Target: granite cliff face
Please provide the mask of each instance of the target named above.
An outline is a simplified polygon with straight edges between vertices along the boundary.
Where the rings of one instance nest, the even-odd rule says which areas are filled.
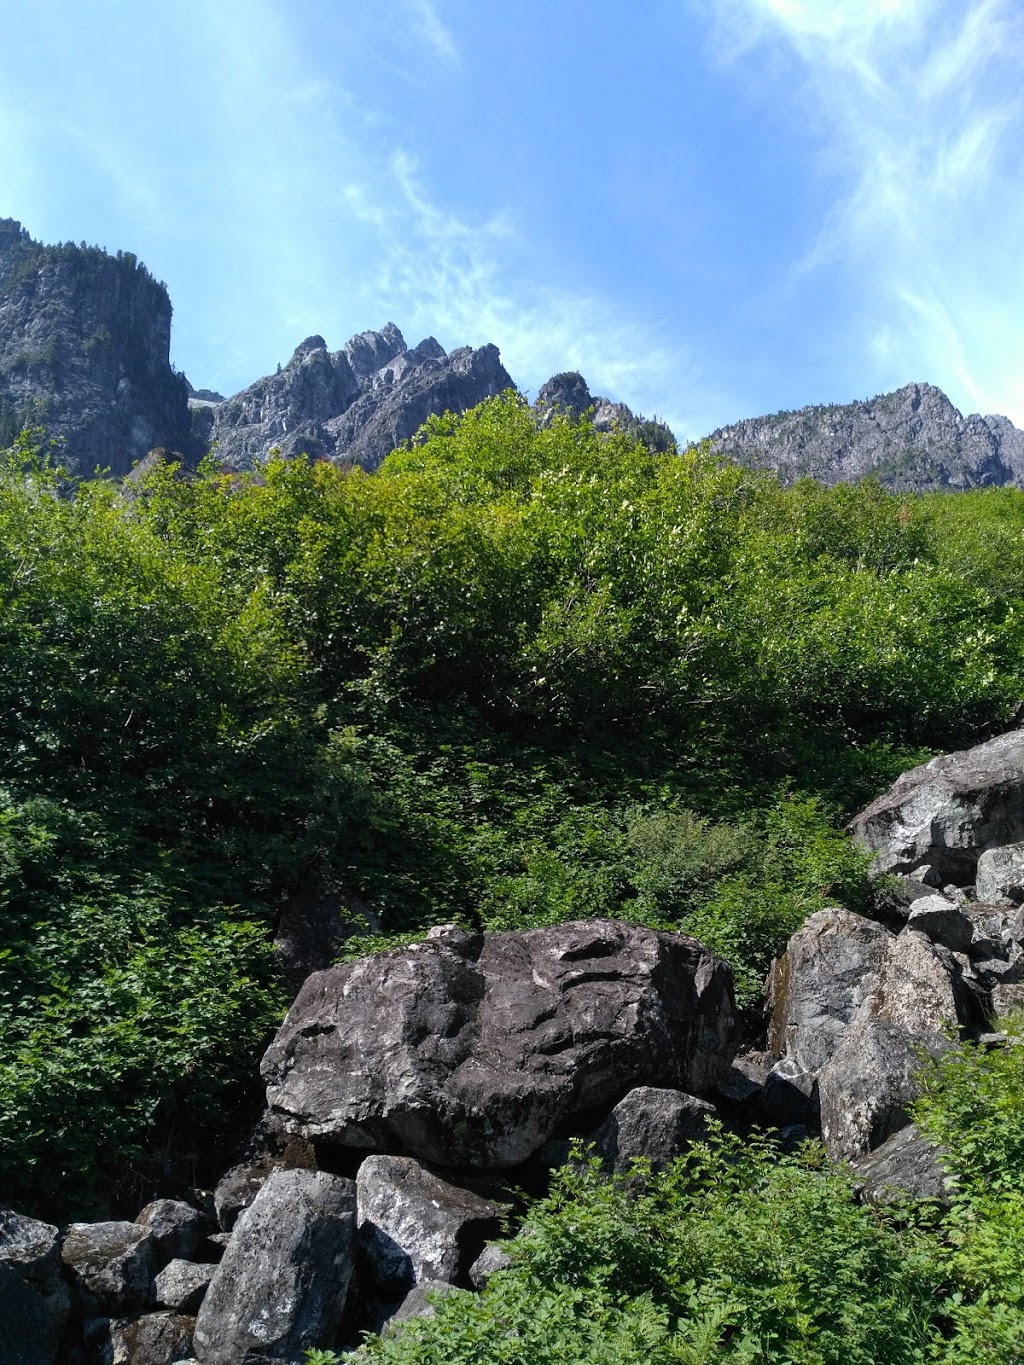
[[[912,384],[865,402],[814,407],[746,420],[713,432],[710,439],[715,450],[725,458],[748,466],[775,470],[786,483],[808,475],[826,484],[857,480],[874,473],[884,485],[898,491],[920,491],[1010,484],[1024,486],[1024,434],[1003,416],[963,416],[940,390],[928,384]]]
[[[513,386],[494,345],[458,348],[449,354],[431,337],[410,350],[397,326],[390,322],[379,332],[367,331],[352,338],[341,350],[331,353],[320,335],[304,339],[280,373],[265,377],[220,404],[210,407],[209,440],[215,443],[218,462],[231,469],[249,469],[276,448],[285,456],[301,453],[347,461],[373,470],[392,449],[412,437],[429,415],[446,411],[461,412]]]
[[[72,472],[89,476],[98,467],[122,476],[153,447],[162,446],[192,454],[187,382],[171,368],[169,357],[171,305],[166,291],[129,252],[112,256],[97,248],[71,245],[41,246],[13,219],[0,219],[0,445],[7,444],[25,425],[40,425],[64,443],[61,458]]]

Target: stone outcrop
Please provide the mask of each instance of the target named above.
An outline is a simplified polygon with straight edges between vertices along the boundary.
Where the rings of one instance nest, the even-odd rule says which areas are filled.
[[[250,1207],[241,1214],[199,1311],[194,1335],[196,1355],[206,1365],[262,1365],[269,1361],[297,1361],[305,1349],[332,1344],[341,1322],[354,1261],[355,1191],[352,1182],[320,1171],[273,1171]]]
[[[147,1306],[152,1300],[152,1235],[135,1222],[109,1221],[100,1223],[73,1223],[68,1230],[62,1248],[64,1266],[83,1306],[98,1314],[126,1311]]]
[[[249,469],[263,462],[274,448],[286,457],[300,453],[375,468],[390,451],[412,438],[429,416],[447,411],[460,413],[513,386],[494,345],[460,348],[449,354],[431,337],[408,349],[400,330],[390,322],[379,332],[366,332],[352,338],[343,349],[330,353],[322,336],[312,336],[301,342],[285,367],[210,409],[209,438],[216,443],[217,461],[229,470]]]
[[[627,1094],[592,1136],[591,1140],[606,1170],[620,1174],[628,1172],[634,1160],[645,1159],[655,1171],[662,1169],[691,1145],[707,1136],[709,1120],[719,1116],[714,1104],[679,1091],[649,1087],[638,1087]]]
[[[849,832],[874,856],[877,871],[912,874],[923,864],[938,870],[946,884],[973,885],[981,853],[1024,841],[1024,730],[1014,730],[968,750],[942,755],[901,775],[887,793],[876,799],[850,823]]]
[[[776,471],[786,483],[808,475],[826,484],[857,480],[871,473],[893,490],[953,489],[1024,483],[1024,434],[1003,416],[963,416],[939,389],[927,384],[909,384],[900,389],[864,402],[811,407],[745,420],[714,431],[709,438],[716,453],[740,464]]]
[[[441,1166],[489,1169],[514,1168],[577,1116],[601,1106],[611,1106],[639,1084],[706,1094],[726,1075],[735,1046],[731,971],[695,940],[612,921],[587,921],[528,931],[472,935],[456,929],[434,929],[424,942],[315,974],[306,982],[263,1061],[268,1103],[290,1129],[312,1139],[358,1149],[404,1153]]]
[[[450,1183],[411,1158],[379,1155],[364,1159],[357,1175],[357,1214],[360,1257],[371,1283],[378,1292],[404,1292],[423,1281],[442,1281],[454,1284],[468,1284],[468,1274],[489,1239],[499,1235],[501,1210],[475,1193]]]
[[[576,421],[589,412],[595,429],[601,432],[619,431],[640,440],[654,451],[667,452],[677,449],[676,437],[662,421],[648,419],[634,414],[626,404],[615,402],[603,396],[593,396],[580,372],[562,372],[551,377],[540,388],[534,409],[542,426],[549,426],[555,414],[560,413]]]
[[[193,453],[187,381],[173,370],[169,360],[171,305],[166,291],[129,252],[112,256],[99,249],[76,245],[44,246],[32,240],[18,222],[0,219],[0,445],[6,445],[23,426],[44,426],[47,436],[61,440],[60,461],[74,473],[90,477],[98,467],[122,476],[153,447],[164,446],[189,454]]]
[[[857,1179],[862,1199],[870,1203],[886,1203],[907,1197],[948,1203],[953,1182],[944,1169],[941,1152],[921,1134],[917,1126],[911,1123],[903,1127],[874,1150],[853,1160],[851,1167]]]

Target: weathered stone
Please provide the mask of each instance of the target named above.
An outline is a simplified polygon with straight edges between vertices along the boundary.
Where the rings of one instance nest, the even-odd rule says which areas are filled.
[[[991,989],[991,1010],[994,1015],[1005,1015],[1024,1008],[1024,984],[1015,983],[1011,984],[998,983]]]
[[[995,902],[1004,900],[1017,905],[1024,901],[1024,842],[1018,842],[996,847],[987,848],[980,855],[977,862],[975,891],[978,901]]]
[[[110,1221],[92,1224],[78,1223],[70,1225],[62,1249],[62,1259],[69,1278],[77,1290],[86,1310],[121,1315],[149,1306],[152,1301],[152,1235],[148,1230],[133,1222]]]
[[[269,1361],[293,1361],[306,1349],[331,1347],[342,1318],[353,1263],[355,1190],[352,1182],[323,1172],[283,1170],[271,1172],[251,1206],[241,1214],[199,1311],[194,1339],[196,1353],[204,1365],[261,1365]]]
[[[7,1264],[0,1263],[0,1360],[5,1365],[58,1365],[58,1340],[56,1326],[45,1299]]]
[[[215,1264],[188,1261],[183,1259],[174,1259],[155,1277],[155,1290],[157,1302],[167,1308],[179,1313],[190,1314],[196,1313],[217,1268]]]
[[[853,1161],[850,1166],[858,1180],[862,1199],[870,1203],[890,1202],[908,1196],[918,1200],[931,1199],[948,1204],[953,1181],[942,1166],[938,1149],[924,1137],[914,1123],[910,1123],[896,1132],[878,1147]]]
[[[61,1272],[60,1236],[56,1226],[23,1216],[10,1209],[0,1209],[0,1263],[7,1264],[43,1294],[50,1295],[60,1282]]]
[[[949,1045],[938,1033],[913,1034],[903,1026],[882,1018],[866,1016],[850,1025],[834,1055],[817,1076],[822,1140],[832,1160],[853,1160],[880,1146],[910,1121],[908,1106],[918,1093],[916,1078],[926,1051],[934,1053]]]
[[[858,815],[848,827],[852,835],[874,855],[878,871],[908,871],[927,861],[949,881],[962,887],[974,883],[980,853],[1024,839],[1024,730],[1015,730],[968,750],[942,755],[901,775],[889,790]]]
[[[792,1063],[792,1080],[802,1073],[813,1077],[833,1053],[850,1022],[870,994],[877,972],[891,951],[893,936],[884,926],[841,908],[829,908],[813,914],[789,941],[785,954],[773,967],[769,988],[773,1007],[768,1041],[773,1054]]]
[[[110,1365],[178,1365],[192,1357],[192,1339],[195,1323],[194,1317],[167,1312],[157,1312],[130,1319],[116,1319],[110,1322],[109,1336],[111,1350]]]
[[[503,1246],[490,1242],[483,1250],[471,1266],[469,1272],[470,1283],[478,1290],[482,1290],[493,1275],[510,1267],[511,1261]]]
[[[969,917],[958,907],[941,895],[932,894],[915,901],[910,908],[907,920],[907,927],[925,935],[929,939],[957,952],[965,952],[970,948],[974,934],[974,927]]]
[[[608,920],[593,920],[528,931],[472,935],[450,930],[416,944],[315,974],[306,982],[262,1063],[269,1105],[296,1131],[307,1137],[363,1149],[405,1152],[441,1166],[499,1169],[515,1166],[540,1149],[560,1125],[601,1105],[611,1105],[638,1084],[707,1093],[726,1075],[734,1048],[735,1021],[730,968],[693,939]]]
[[[218,1222],[222,1231],[230,1232],[242,1211],[251,1205],[272,1170],[280,1168],[280,1161],[268,1156],[254,1163],[243,1163],[230,1168],[221,1178],[214,1193],[214,1199]]]
[[[679,1091],[646,1087],[640,1087],[629,1092],[594,1133],[591,1139],[607,1170],[617,1173],[627,1172],[635,1158],[643,1158],[649,1161],[653,1169],[660,1170],[681,1154],[694,1142],[706,1137],[708,1120],[718,1116],[714,1105]]]
[[[186,1259],[192,1255],[204,1237],[214,1230],[212,1220],[197,1209],[181,1201],[169,1199],[161,1199],[152,1202],[141,1211],[135,1222],[151,1234],[151,1249],[154,1268],[176,1258]]]
[[[435,1316],[436,1308],[432,1299],[442,1298],[455,1291],[455,1286],[445,1280],[435,1279],[424,1279],[417,1282],[405,1296],[398,1307],[389,1317],[383,1327],[380,1335],[387,1337],[403,1324],[414,1318],[431,1318]]]
[[[499,1233],[500,1210],[472,1192],[450,1184],[411,1158],[380,1155],[368,1157],[361,1165],[356,1180],[360,1254],[372,1284],[381,1291],[406,1289],[425,1279],[454,1283],[467,1281],[469,1269],[488,1240]]]
[[[965,980],[966,959],[961,961],[948,950],[908,926],[898,937],[889,941],[888,951],[880,966],[865,1006],[866,1012],[915,1032],[939,1031],[945,1028],[951,1032],[982,1023],[982,1013],[975,996]]]

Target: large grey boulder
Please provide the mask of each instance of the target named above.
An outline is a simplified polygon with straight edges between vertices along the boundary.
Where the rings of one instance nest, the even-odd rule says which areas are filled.
[[[847,910],[835,907],[814,913],[790,939],[784,954],[773,966],[769,986],[772,1013],[769,1030],[769,1048],[775,1056],[787,1059],[792,1082],[802,1073],[812,1078],[833,1054],[849,1024],[871,994],[878,972],[892,950],[893,936],[884,926]]]
[[[151,1245],[154,1268],[176,1258],[186,1259],[192,1255],[204,1237],[214,1230],[213,1220],[199,1210],[181,1201],[169,1199],[160,1199],[149,1203],[134,1220],[151,1234]]]
[[[914,901],[909,910],[905,927],[923,934],[931,940],[953,951],[966,952],[970,948],[974,935],[974,923],[961,907],[939,894],[930,894]]]
[[[410,1289],[394,1312],[384,1322],[381,1329],[381,1335],[387,1337],[392,1335],[404,1324],[413,1319],[429,1319],[436,1315],[436,1301],[444,1298],[457,1291],[455,1286],[444,1280],[425,1279],[420,1281]]]
[[[216,1270],[216,1264],[195,1262],[175,1258],[155,1277],[155,1293],[157,1302],[167,1308],[183,1314],[196,1314]]]
[[[356,1182],[360,1256],[372,1286],[381,1292],[406,1290],[424,1280],[468,1283],[468,1272],[489,1239],[499,1235],[501,1210],[477,1194],[447,1182],[410,1157],[380,1155],[367,1157],[360,1166]]]
[[[241,1214],[198,1313],[194,1339],[195,1354],[204,1365],[263,1365],[267,1362],[298,1360],[306,1349],[332,1347],[343,1313],[354,1259],[355,1189],[351,1181],[319,1171],[279,1170],[271,1173],[251,1206]]]
[[[60,1277],[61,1264],[59,1231],[56,1226],[21,1215],[11,1209],[3,1208],[0,1212],[0,1263],[7,1264],[45,1294],[51,1293]]]
[[[311,1138],[365,1150],[403,1152],[440,1166],[486,1169],[512,1168],[539,1150],[560,1124],[603,1105],[612,1105],[639,1084],[706,1094],[727,1074],[735,1044],[735,1016],[730,968],[694,939],[609,920],[592,920],[527,931],[473,935],[454,929],[432,930],[426,941],[315,974],[306,982],[263,1061],[268,1103],[292,1130]]]
[[[942,755],[901,775],[887,793],[876,799],[848,825],[853,838],[875,855],[876,869],[904,874],[926,863],[937,869],[944,880],[962,886],[973,884],[980,855],[986,850],[1024,841],[1024,730],[1014,730],[968,750]]]
[[[941,1153],[920,1131],[915,1124],[911,1123],[900,1129],[875,1149],[851,1161],[851,1168],[857,1180],[862,1200],[869,1203],[886,1203],[908,1197],[918,1200],[931,1199],[947,1205],[954,1182],[943,1167]]]
[[[635,1159],[646,1159],[656,1171],[662,1169],[679,1156],[694,1142],[707,1136],[709,1120],[719,1116],[715,1106],[694,1096],[679,1091],[649,1087],[638,1087],[627,1094],[592,1136],[591,1140],[606,1169],[615,1173],[626,1173]]]
[[[817,1076],[822,1140],[832,1160],[854,1160],[875,1149],[910,1122],[909,1106],[919,1092],[916,1076],[929,1053],[936,1054],[949,1044],[939,1033],[913,1033],[901,1025],[879,1017],[864,1016],[849,1027],[835,1053]]]
[[[111,1321],[109,1331],[110,1352],[108,1357],[109,1365],[178,1365],[192,1357],[192,1339],[195,1323],[194,1317],[168,1312],[157,1312],[130,1319],[116,1319]]]
[[[110,1221],[97,1223],[74,1223],[69,1228],[61,1251],[66,1272],[86,1311],[114,1315],[124,1315],[147,1306],[152,1302],[152,1236],[148,1230],[134,1222]]]
[[[908,926],[898,937],[889,940],[887,953],[880,966],[862,1012],[901,1026],[913,1032],[945,1031],[955,1035],[962,1027],[983,1024],[983,1017],[976,996],[968,983],[970,968],[967,960],[935,943]]]
[[[1019,905],[1024,901],[1024,841],[985,849],[980,855],[977,863],[975,893],[979,901],[989,903],[1004,901]]]
[[[45,1299],[8,1265],[0,1263],[0,1360],[5,1365],[58,1365],[58,1334],[53,1318]]]

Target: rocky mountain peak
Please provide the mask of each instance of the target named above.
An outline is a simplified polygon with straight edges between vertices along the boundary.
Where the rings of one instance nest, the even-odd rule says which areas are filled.
[[[709,439],[717,453],[741,464],[776,471],[786,483],[807,475],[827,484],[856,480],[870,474],[895,491],[917,491],[1021,483],[1024,478],[1024,435],[1006,417],[961,414],[941,389],[926,383],[910,383],[888,394],[844,405],[821,405],[750,419],[716,430]]]
[[[98,466],[122,475],[153,446],[166,446],[186,452],[191,450],[187,383],[169,364],[171,306],[166,289],[129,253],[110,254],[98,248],[65,244],[47,247],[33,240],[18,221],[0,219],[0,444],[6,444],[25,425],[41,425],[63,444],[62,459],[73,472],[91,474]]]
[[[396,325],[388,322],[381,330],[358,333],[339,350],[331,353],[322,337],[312,336],[300,343],[286,367],[278,374],[267,376],[210,410],[212,416],[198,416],[208,423],[208,438],[216,443],[218,459],[230,469],[249,468],[265,459],[271,450],[348,461],[373,469],[393,449],[412,438],[429,415],[447,410],[461,412],[513,385],[494,346],[460,348],[450,354],[431,336],[410,349]]]
[[[304,339],[295,349],[288,363],[289,367],[299,362],[307,355],[313,352],[322,351],[326,352],[327,348],[324,338],[315,334]]]

